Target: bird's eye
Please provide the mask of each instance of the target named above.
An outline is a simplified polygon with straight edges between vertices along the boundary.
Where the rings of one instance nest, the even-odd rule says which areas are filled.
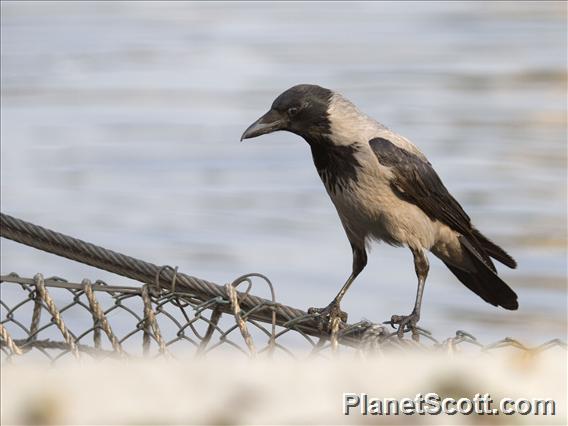
[[[298,112],[298,108],[294,107],[292,107],[288,109],[288,114],[290,117],[294,116]]]

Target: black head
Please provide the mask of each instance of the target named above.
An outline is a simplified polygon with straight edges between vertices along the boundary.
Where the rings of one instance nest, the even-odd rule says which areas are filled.
[[[309,141],[322,135],[329,134],[330,123],[328,117],[328,108],[333,92],[317,85],[301,84],[288,89],[276,98],[268,112],[246,129],[240,140],[252,138],[279,130],[285,130],[300,135]]]

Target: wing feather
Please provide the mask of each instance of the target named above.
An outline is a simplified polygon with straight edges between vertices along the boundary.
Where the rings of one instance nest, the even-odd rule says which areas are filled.
[[[475,236],[474,231],[470,218],[458,202],[449,192],[429,162],[383,138],[374,138],[368,142],[381,164],[390,168],[394,177],[390,186],[400,198],[417,206],[433,220],[443,223],[467,238],[491,268],[495,270],[493,263]]]
[[[391,186],[400,197],[418,206],[431,218],[444,223],[460,233],[467,234],[471,232],[471,220],[467,214],[446,188],[430,163],[382,138],[375,138],[369,142],[380,163],[391,168],[394,176]]]

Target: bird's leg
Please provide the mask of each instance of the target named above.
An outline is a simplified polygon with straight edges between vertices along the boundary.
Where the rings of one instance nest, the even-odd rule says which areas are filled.
[[[340,303],[343,297],[355,279],[364,268],[367,262],[367,256],[363,240],[356,243],[354,238],[350,237],[353,254],[353,266],[352,273],[349,277],[336,296],[328,306],[324,308],[308,308],[308,314],[319,314],[321,319],[325,321],[329,326],[332,322],[332,319],[339,317],[343,322],[347,322],[347,313],[340,310]]]
[[[340,304],[341,300],[348,289],[354,280],[356,276],[352,273],[339,292],[329,305],[324,308],[312,308],[314,307],[308,309],[308,314],[318,314],[320,318],[330,323],[334,317],[339,317],[343,322],[347,322],[347,313],[340,310]]]
[[[418,285],[415,304],[412,313],[406,316],[393,315],[389,323],[393,326],[398,325],[397,335],[402,339],[404,332],[411,331],[413,335],[413,339],[417,338],[416,325],[420,318],[420,313],[423,293],[429,269],[429,263],[427,258],[422,249],[417,249],[411,248],[414,257],[415,269],[418,279]]]

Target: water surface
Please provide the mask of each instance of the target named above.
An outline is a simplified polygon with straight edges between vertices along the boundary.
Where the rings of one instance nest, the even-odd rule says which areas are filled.
[[[314,169],[308,146],[293,134],[276,134],[239,144],[241,132],[267,109],[275,96],[295,83],[316,83],[340,91],[370,115],[414,141],[426,153],[448,187],[481,230],[512,253],[520,265],[516,272],[501,267],[502,276],[519,293],[520,309],[512,313],[488,305],[460,284],[441,262],[432,257],[421,324],[443,338],[462,328],[486,341],[511,335],[535,343],[566,334],[566,3],[537,2],[463,3],[337,3],[190,3],[106,2],[94,3],[2,2],[2,39],[1,184],[3,212],[158,264],[178,265],[182,271],[223,284],[251,270],[264,273],[274,281],[278,301],[302,308],[327,305],[350,272],[352,252],[332,206]],[[369,257],[369,264],[345,298],[343,307],[354,321],[364,318],[377,322],[411,311],[416,283],[410,251],[377,244]],[[129,280],[2,240],[2,273],[60,275],[77,282],[86,277],[123,285]]]

